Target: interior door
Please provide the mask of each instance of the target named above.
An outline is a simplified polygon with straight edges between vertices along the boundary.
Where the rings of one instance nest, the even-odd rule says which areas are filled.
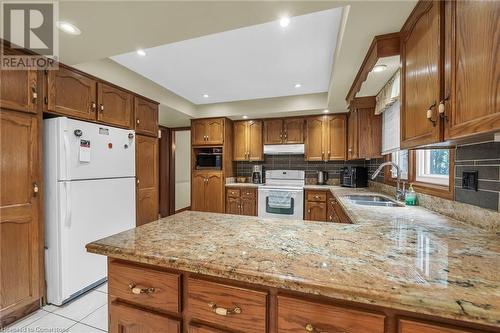
[[[281,144],[283,141],[283,120],[281,119],[271,119],[269,120],[264,120],[264,144]]]
[[[39,196],[42,190],[39,181],[38,129],[37,117],[28,114],[12,111],[0,111],[0,262],[0,313],[1,323],[5,324],[12,320],[9,314],[40,299],[40,267],[39,259],[43,249],[40,241]]]
[[[37,109],[37,100],[42,94],[38,92],[37,81],[37,70],[0,70],[0,108],[32,113],[36,113]]]
[[[98,96],[98,110],[97,117],[98,121],[119,127],[132,128],[132,118],[133,114],[132,105],[132,95],[127,92],[109,85],[99,82],[97,86]]]
[[[181,324],[178,320],[136,308],[114,302],[109,305],[109,333],[156,333],[160,332],[165,333],[181,333]]]
[[[233,153],[233,161],[243,161],[248,160],[247,155],[248,157],[248,136],[247,134],[248,122],[245,121],[233,122],[234,130]]]
[[[346,160],[346,115],[340,115],[336,116],[327,117],[327,133],[326,140],[328,148],[327,155],[328,160]]]
[[[306,132],[305,153],[307,161],[321,161],[325,159],[323,143],[324,121],[324,116],[318,116],[314,117],[307,118],[306,125]]]
[[[71,70],[61,65],[58,70],[49,70],[47,76],[47,111],[80,119],[89,120],[96,120],[96,106],[97,100],[96,87],[97,83],[94,79]]]
[[[253,121],[248,121],[248,131],[247,129],[248,136],[248,153],[249,153],[248,157],[250,161],[260,161],[264,160],[263,152],[262,131],[263,126],[262,121],[257,120]]]
[[[283,122],[284,132],[284,142],[288,144],[299,144],[304,142],[304,118],[285,118]]]
[[[500,7],[498,1],[450,1],[446,2],[446,22],[445,89],[444,97],[450,97],[445,103],[446,107],[445,139],[453,139],[500,130],[500,86],[498,82],[500,75],[499,57],[500,47],[498,32],[500,31]]]
[[[207,136],[206,144],[216,145],[221,144],[223,144],[224,140],[224,119],[220,118],[221,119],[210,119],[206,120],[206,124]]]
[[[142,134],[157,137],[158,135],[158,106],[157,104],[143,99],[138,97],[134,97],[135,130],[137,134]]]
[[[409,148],[439,142],[441,138],[441,122],[437,110],[440,99],[440,92],[442,75],[441,56],[440,46],[442,46],[441,29],[442,21],[440,17],[442,5],[441,1],[428,1],[420,4],[423,8],[415,13],[414,23],[404,28],[402,44],[402,69],[401,78],[402,82],[401,123],[401,148]],[[428,119],[428,109],[430,114]]]
[[[159,206],[158,193],[158,183],[159,179],[158,172],[158,139],[156,138],[138,135],[136,137],[136,171],[137,193],[137,205],[136,222],[138,226],[158,219]]]

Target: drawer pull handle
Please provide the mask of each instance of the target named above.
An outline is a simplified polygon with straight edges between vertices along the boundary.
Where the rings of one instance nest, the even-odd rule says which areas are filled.
[[[213,310],[211,311],[218,315],[225,316],[233,314],[238,314],[242,313],[242,309],[241,308],[237,306],[232,309],[222,308],[224,307],[218,307],[215,303],[211,302],[207,305]]]
[[[312,324],[309,323],[305,325],[305,329],[307,332],[318,333],[327,333],[327,332],[319,330],[320,329],[315,328]],[[346,333],[348,332],[342,331],[337,332],[340,333]]]
[[[155,288],[150,287],[144,288],[137,287],[135,283],[131,282],[128,286],[132,293],[137,295],[142,294],[150,294],[155,292]]]

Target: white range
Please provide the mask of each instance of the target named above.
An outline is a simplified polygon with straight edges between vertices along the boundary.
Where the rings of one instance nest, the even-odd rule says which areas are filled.
[[[265,172],[265,185],[258,187],[258,217],[264,217],[281,218],[302,220],[303,216],[304,194],[305,172],[297,170],[269,170]]]

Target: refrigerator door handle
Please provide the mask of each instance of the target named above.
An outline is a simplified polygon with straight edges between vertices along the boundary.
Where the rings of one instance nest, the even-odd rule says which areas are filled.
[[[71,195],[70,190],[71,192],[71,186],[69,181],[65,182],[66,207],[65,214],[65,225],[68,227],[72,226],[71,225]]]
[[[66,172],[65,178],[66,180],[70,180],[70,174],[69,176],[70,170],[70,166],[69,168],[70,162],[70,157],[71,159],[70,152],[70,148],[68,136],[67,133],[69,133],[65,130],[63,134],[64,140],[64,144],[65,156],[64,160],[65,166],[65,174]]]

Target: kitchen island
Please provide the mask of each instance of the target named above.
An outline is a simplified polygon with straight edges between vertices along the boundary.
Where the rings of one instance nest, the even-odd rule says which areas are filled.
[[[254,217],[195,212],[183,212],[113,236],[88,244],[88,252],[109,256],[110,331],[126,331],[138,325],[145,331],[209,333],[214,332],[395,332],[407,333],[428,332],[500,332],[500,243],[498,233],[485,231],[418,207],[356,207],[343,197],[347,193],[367,192],[363,190],[337,190],[332,188],[332,192],[352,219],[353,224],[265,219]]]

